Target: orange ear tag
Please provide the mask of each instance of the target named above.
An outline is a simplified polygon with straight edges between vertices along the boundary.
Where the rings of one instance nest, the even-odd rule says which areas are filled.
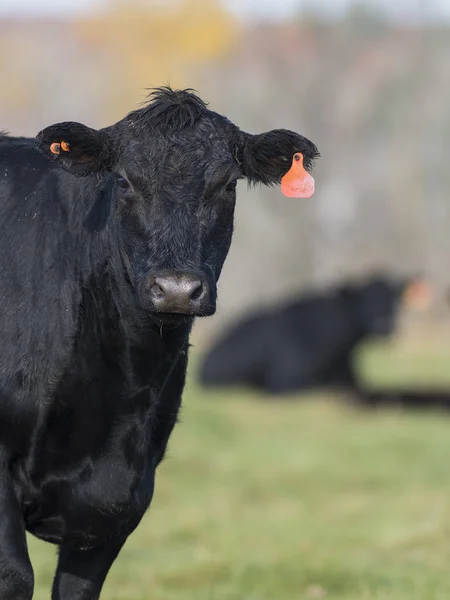
[[[56,155],[60,154],[61,149],[61,145],[60,144],[55,142],[50,145],[50,151],[51,153]]]
[[[308,198],[312,196],[315,189],[315,185],[313,177],[306,171],[303,165],[303,153],[296,153],[293,157],[292,164],[290,170],[285,174],[281,180],[281,191],[286,197],[301,198]]]
[[[67,142],[63,141],[59,142],[55,142],[50,145],[50,151],[52,154],[59,155],[61,151],[68,152],[70,151],[70,144]]]

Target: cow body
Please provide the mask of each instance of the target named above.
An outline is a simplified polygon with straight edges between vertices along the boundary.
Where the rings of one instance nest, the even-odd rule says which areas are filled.
[[[398,304],[406,284],[402,282],[391,283],[388,279],[376,277],[366,283],[359,285],[347,285],[325,292],[307,295],[277,307],[247,316],[223,334],[207,353],[201,368],[200,378],[204,385],[227,386],[238,385],[250,387],[274,394],[290,393],[325,386],[337,386],[353,390],[358,384],[353,364],[354,351],[361,342],[371,336],[388,335],[393,331]]]
[[[71,122],[48,127],[34,139],[0,137],[0,509],[0,600],[30,600],[33,593],[33,574],[26,547],[25,530],[59,546],[59,559],[52,595],[53,600],[96,600],[110,566],[151,502],[156,468],[163,457],[180,405],[185,380],[189,336],[194,317],[213,314],[215,307],[215,286],[231,242],[236,178],[243,177],[264,183],[278,182],[288,167],[279,165],[280,143],[288,148],[282,164],[287,165],[293,152],[302,151],[310,165],[317,152],[311,142],[291,132],[248,137],[223,117],[211,112],[192,92],[161,89],[146,108],[134,112],[113,127],[98,131]],[[272,145],[277,153],[267,163]]]
[[[178,411],[185,377],[190,322],[174,328],[158,328],[149,316],[134,307],[131,297],[127,297],[123,271],[112,269],[107,258],[116,254],[117,236],[113,220],[107,218],[111,198],[95,176],[81,182],[74,176],[59,169],[49,169],[48,160],[39,154],[30,140],[4,140],[0,144],[0,180],[16,203],[2,201],[0,211],[3,235],[0,240],[2,309],[0,317],[2,336],[0,411],[0,425],[4,464],[8,465],[26,529],[44,540],[85,549],[124,541],[137,524],[151,501],[155,469],[162,457]]]

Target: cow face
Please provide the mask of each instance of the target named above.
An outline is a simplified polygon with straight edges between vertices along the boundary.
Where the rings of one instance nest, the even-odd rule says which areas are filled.
[[[68,122],[50,126],[37,135],[38,149],[77,177],[102,174],[112,179],[116,214],[120,224],[121,244],[126,255],[130,278],[135,288],[140,305],[164,321],[176,315],[201,316],[214,314],[216,304],[216,284],[231,243],[237,181],[244,177],[251,183],[276,184],[289,169],[295,153],[302,153],[305,168],[309,170],[318,153],[314,144],[302,136],[288,130],[276,130],[258,135],[246,134],[222,116],[209,110],[201,99],[189,91],[176,91],[165,89],[156,90],[147,106],[130,114],[115,125],[98,131],[77,123]]]
[[[369,281],[356,287],[358,309],[356,309],[359,316],[360,323],[365,333],[378,336],[384,336],[391,335],[395,329],[397,313],[403,305],[409,308],[422,310],[427,308],[431,302],[432,292],[426,281],[420,278],[416,278],[394,281],[380,275],[374,277]]]

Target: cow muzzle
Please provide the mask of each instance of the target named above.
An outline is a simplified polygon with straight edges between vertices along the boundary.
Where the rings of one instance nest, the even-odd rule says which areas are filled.
[[[207,279],[201,272],[191,271],[177,271],[165,270],[152,273],[142,282],[140,293],[143,303],[148,310],[160,314],[174,314],[190,316],[208,316],[215,313],[215,296]]]

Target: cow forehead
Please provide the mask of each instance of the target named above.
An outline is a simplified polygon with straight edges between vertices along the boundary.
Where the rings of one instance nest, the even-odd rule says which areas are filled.
[[[209,131],[207,135],[198,135],[198,131],[193,130],[184,132],[176,136],[155,135],[154,132],[128,137],[125,143],[121,142],[120,161],[124,168],[130,175],[134,173],[136,176],[154,178],[158,180],[175,179],[179,180],[190,179],[196,176],[208,179],[218,170],[231,166],[235,163],[233,152],[229,137],[217,131]]]

